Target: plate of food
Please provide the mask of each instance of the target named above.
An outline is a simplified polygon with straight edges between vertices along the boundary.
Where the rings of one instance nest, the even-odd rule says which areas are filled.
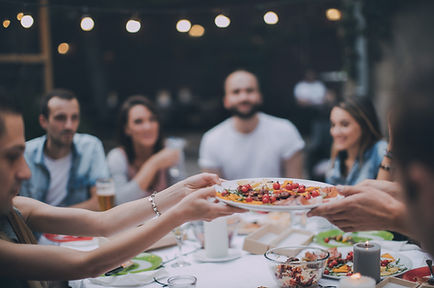
[[[242,179],[222,182],[222,185],[216,185],[217,197],[219,200],[229,205],[249,210],[258,211],[265,211],[269,212],[276,211],[307,210],[329,202],[343,198],[334,186],[325,183],[314,181],[300,179],[282,178],[251,178],[249,179]]]
[[[423,284],[427,284],[428,280],[430,277],[430,272],[427,266],[423,266],[425,267],[421,267],[417,268],[407,271],[402,275],[402,279],[407,280],[414,282],[417,282]]]
[[[346,233],[338,229],[334,229],[332,230],[324,231],[317,234],[314,239],[314,242],[323,246],[332,248],[335,247],[342,247],[351,246],[359,242],[363,242],[375,240],[392,240],[394,236],[391,232],[385,231],[370,231],[354,232]]]
[[[353,251],[352,247],[342,247],[336,248],[337,247],[328,249],[330,256],[327,260],[326,266],[323,275],[328,278],[339,279],[353,274]],[[382,250],[380,260],[380,274],[381,278],[392,276],[399,276],[412,268],[412,261],[406,256],[394,251]]]

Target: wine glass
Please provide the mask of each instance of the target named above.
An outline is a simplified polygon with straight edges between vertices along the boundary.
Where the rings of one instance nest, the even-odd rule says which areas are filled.
[[[185,223],[181,225],[172,230],[172,232],[174,235],[176,239],[178,250],[177,256],[177,261],[170,266],[172,267],[182,267],[191,265],[192,264],[186,261],[185,261],[183,256],[182,249],[183,242],[184,238],[185,230],[189,227],[189,223]]]

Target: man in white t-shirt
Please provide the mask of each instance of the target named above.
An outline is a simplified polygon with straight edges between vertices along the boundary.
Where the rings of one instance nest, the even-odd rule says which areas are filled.
[[[225,94],[223,102],[226,109],[232,112],[233,116],[205,133],[201,142],[199,154],[199,165],[203,171],[215,173],[226,179],[235,179],[251,177],[286,177],[301,178],[303,169],[303,149],[305,144],[297,129],[290,121],[272,116],[258,111],[262,101],[262,97],[256,76],[250,72],[243,70],[238,70],[233,72],[226,78],[224,86]]]

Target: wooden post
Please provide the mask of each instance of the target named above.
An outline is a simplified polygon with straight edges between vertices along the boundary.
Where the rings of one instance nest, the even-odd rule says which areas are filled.
[[[48,6],[48,0],[40,0],[40,7],[39,11],[40,17],[40,37],[41,53],[45,63],[44,68],[44,85],[46,93],[53,89],[53,69],[51,53],[51,38],[49,17]]]

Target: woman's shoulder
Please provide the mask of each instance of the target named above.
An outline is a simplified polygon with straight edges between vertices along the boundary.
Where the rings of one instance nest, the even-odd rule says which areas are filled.
[[[109,152],[107,155],[107,161],[125,161],[127,160],[127,156],[124,149],[121,147],[116,147],[109,151]]]

